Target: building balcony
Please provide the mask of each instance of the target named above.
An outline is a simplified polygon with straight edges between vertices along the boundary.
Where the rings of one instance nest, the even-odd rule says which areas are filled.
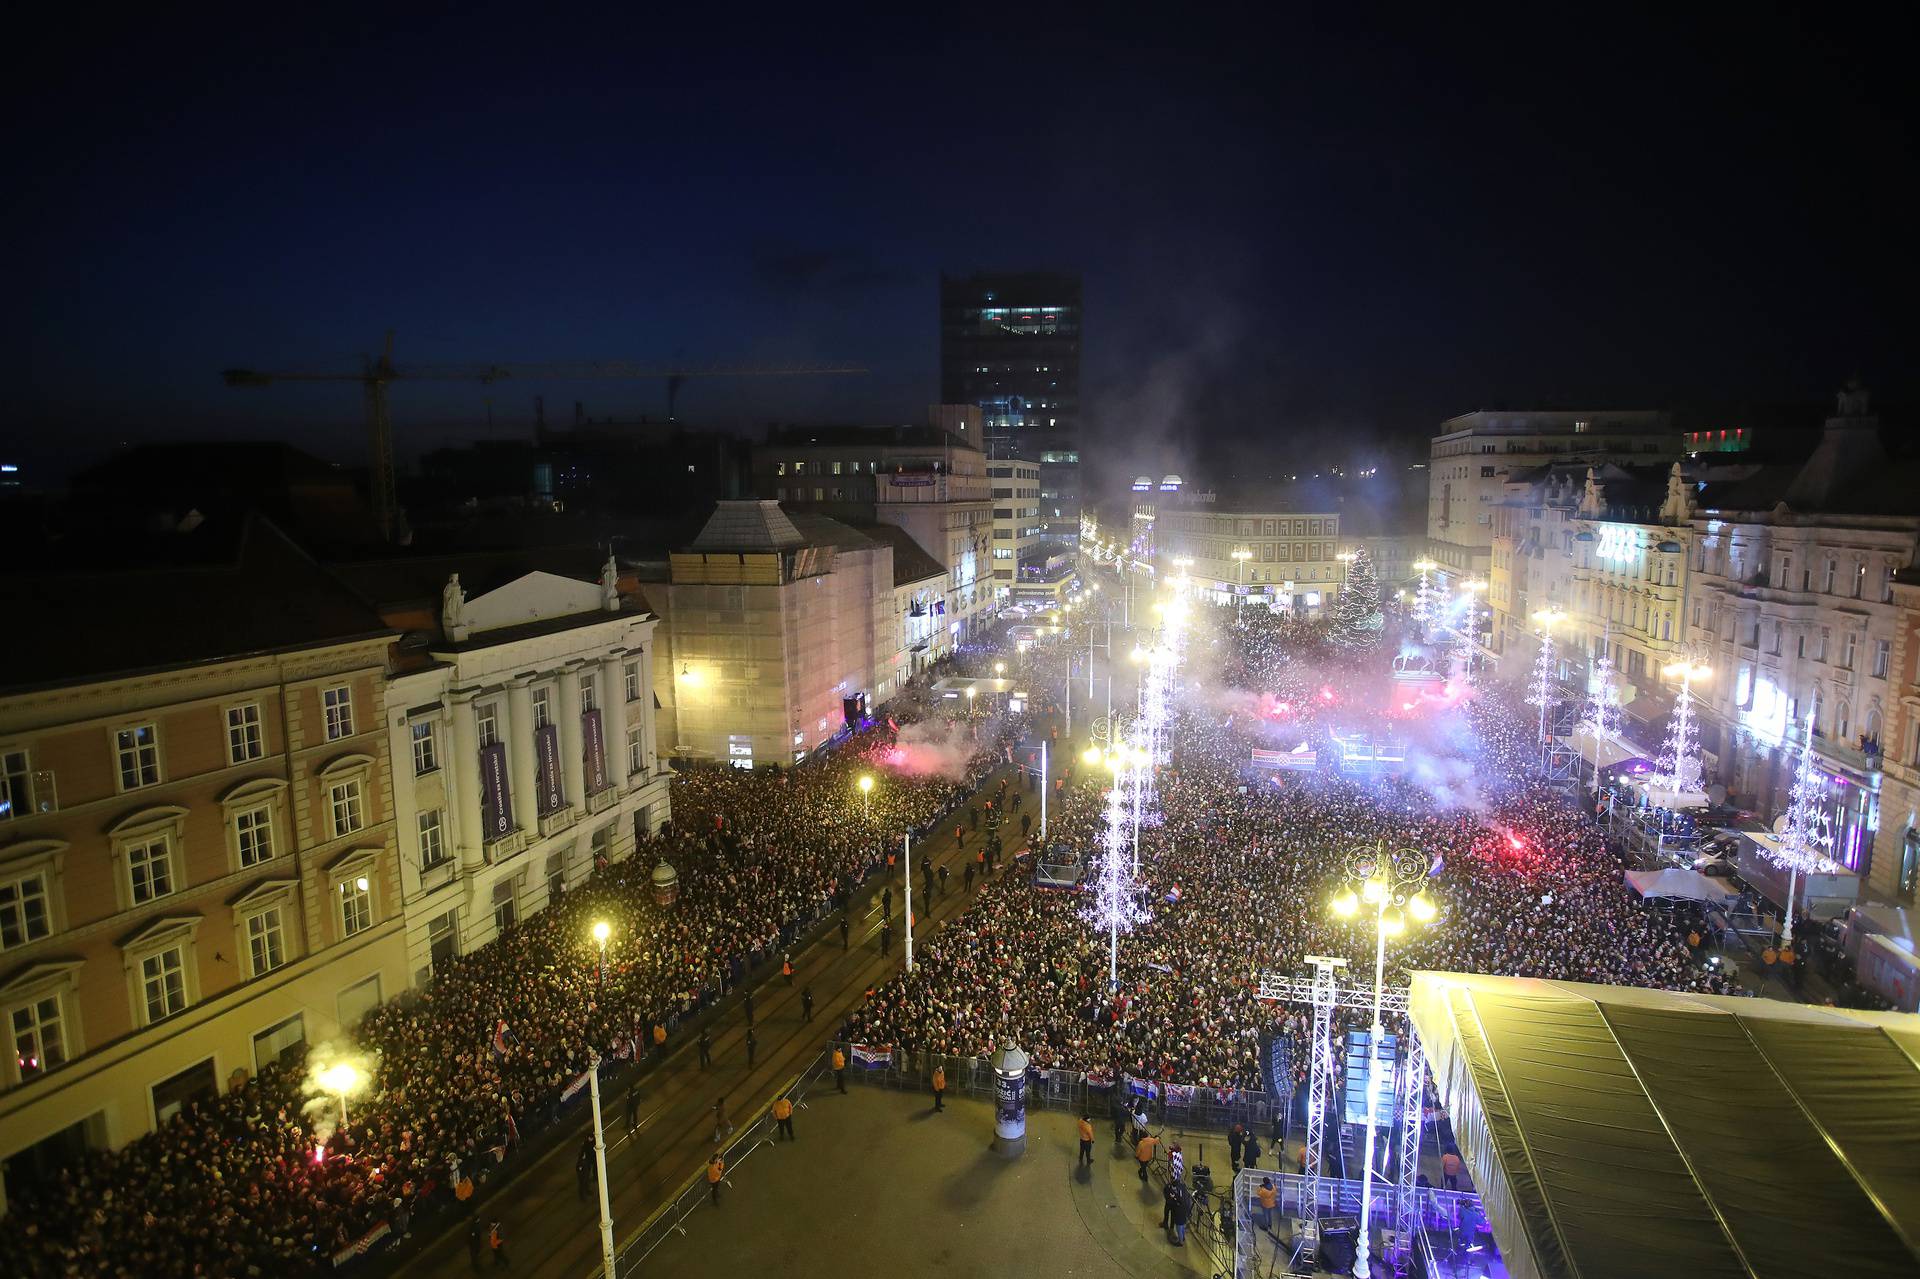
[[[1877,751],[1871,752],[1816,735],[1814,743],[1816,756],[1821,760],[1841,767],[1861,776],[1879,771],[1881,767],[1881,756]]]
[[[619,800],[618,787],[611,784],[587,796],[587,810],[589,814],[599,814],[615,806]]]
[[[541,815],[538,819],[538,832],[540,837],[544,838],[568,829],[578,820],[579,813],[572,806],[565,806],[551,813]]]
[[[516,827],[498,838],[485,842],[483,849],[486,861],[490,864],[496,864],[518,854],[525,849],[527,841],[526,830]]]

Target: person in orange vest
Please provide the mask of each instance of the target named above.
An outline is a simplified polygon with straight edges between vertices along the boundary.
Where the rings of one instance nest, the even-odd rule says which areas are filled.
[[[1149,1170],[1160,1138],[1149,1132],[1140,1139],[1136,1147],[1136,1156],[1140,1181],[1143,1185],[1147,1184]]]
[[[1090,1166],[1093,1160],[1092,1151],[1094,1136],[1094,1129],[1089,1116],[1084,1114],[1079,1118],[1077,1126],[1079,1141],[1079,1162]]]
[[[783,956],[782,973],[788,986],[792,987],[794,983],[794,968],[790,956]]]
[[[837,1091],[843,1095],[847,1093],[845,1080],[846,1060],[845,1053],[837,1046],[832,1053],[832,1066],[836,1079]]]
[[[896,855],[893,851],[888,851],[886,859],[887,878],[891,879],[894,875],[896,867]]]
[[[1463,1161],[1456,1150],[1449,1148],[1442,1154],[1441,1163],[1445,1185],[1448,1190],[1456,1190],[1463,1168]]]
[[[706,1168],[706,1176],[710,1191],[711,1202],[715,1207],[718,1203],[720,1183],[724,1172],[725,1165],[721,1154],[716,1148]]]
[[[1278,1196],[1270,1177],[1263,1177],[1256,1193],[1260,1207],[1256,1217],[1256,1225],[1263,1230],[1270,1229],[1272,1215],[1278,1201]]]
[[[936,1065],[932,1075],[932,1089],[934,1101],[934,1111],[939,1112],[944,1110],[943,1099],[946,1088],[946,1078],[943,1065]]]
[[[491,1252],[494,1269],[509,1268],[510,1262],[505,1251],[506,1241],[502,1224],[499,1220],[495,1219],[490,1226],[488,1234],[488,1245]]]
[[[667,1032],[664,1024],[656,1022],[652,1028],[652,1039],[657,1059],[664,1061]]]
[[[772,1114],[777,1122],[777,1138],[795,1139],[792,1121],[793,1105],[790,1099],[783,1095],[773,1103]]]

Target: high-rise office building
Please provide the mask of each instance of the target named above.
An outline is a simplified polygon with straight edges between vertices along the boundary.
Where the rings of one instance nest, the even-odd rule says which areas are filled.
[[[1080,365],[1082,286],[1078,275],[1029,271],[1025,273],[982,273],[941,279],[942,403],[980,406],[989,457],[1024,456],[1040,461],[1041,516],[1049,534],[1071,542],[1078,537],[1080,493]]]

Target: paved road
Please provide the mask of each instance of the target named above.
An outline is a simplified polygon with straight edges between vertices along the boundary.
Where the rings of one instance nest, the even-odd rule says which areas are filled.
[[[684,1027],[668,1047],[667,1061],[641,1076],[637,1129],[630,1138],[624,1130],[624,1089],[602,1094],[616,1244],[624,1241],[711,1155],[715,1098],[726,1096],[728,1115],[736,1124],[756,1111],[785,1082],[816,1058],[846,1013],[858,1006],[868,986],[878,984],[903,964],[904,890],[896,878],[892,953],[879,955],[882,875],[850,904],[851,948],[843,953],[837,926],[795,956],[796,980],[790,989],[777,971],[755,991],[756,1062],[749,1071],[744,1044],[746,1026],[738,995],[728,997],[711,1029],[712,1070],[699,1070],[695,1030]],[[515,1274],[552,1279],[583,1279],[598,1265],[597,1199],[591,1187],[583,1202],[573,1168],[586,1125],[576,1120],[569,1135],[483,1202],[482,1211],[501,1217]],[[964,864],[979,848],[976,834],[963,857],[954,841],[954,821],[968,816],[964,807],[944,821],[937,834],[914,846],[916,933],[952,918],[961,910]],[[425,1279],[470,1273],[463,1220],[423,1246],[399,1271]],[[950,870],[948,891],[929,907],[920,900],[919,865],[924,855]],[[969,805],[982,806],[1010,767],[1002,766],[984,782]],[[802,1023],[800,989],[810,984],[815,997],[814,1021]],[[1038,816],[1038,789],[1028,793],[1019,812]],[[1010,849],[1019,846],[1017,816],[1003,838]],[[999,873],[1006,874],[1012,858],[1002,854]]]

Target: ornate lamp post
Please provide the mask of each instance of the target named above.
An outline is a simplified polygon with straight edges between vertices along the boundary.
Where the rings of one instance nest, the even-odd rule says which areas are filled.
[[[1348,855],[1347,872],[1349,879],[1360,884],[1357,893],[1351,886],[1336,896],[1331,906],[1336,916],[1350,919],[1361,915],[1363,908],[1371,913],[1376,943],[1370,1041],[1365,1103],[1366,1113],[1360,1219],[1354,1274],[1359,1279],[1369,1279],[1371,1188],[1374,1175],[1375,1134],[1383,1028],[1381,1014],[1385,974],[1386,939],[1403,934],[1410,925],[1429,923],[1437,913],[1435,902],[1420,891],[1428,877],[1432,859],[1415,849],[1390,849],[1384,839],[1373,848],[1358,849]]]

